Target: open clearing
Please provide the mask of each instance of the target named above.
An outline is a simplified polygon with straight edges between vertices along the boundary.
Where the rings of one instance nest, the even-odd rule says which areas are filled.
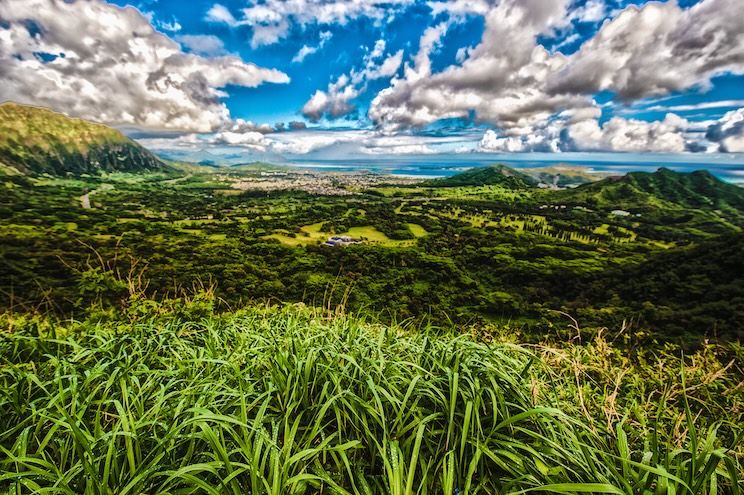
[[[381,246],[392,247],[405,247],[415,245],[417,239],[425,237],[428,233],[423,227],[417,224],[411,223],[406,224],[415,239],[399,240],[395,240],[390,238],[374,226],[364,226],[352,227],[344,232],[334,233],[320,231],[324,222],[317,223],[308,225],[301,227],[299,232],[295,233],[290,233],[286,231],[274,233],[263,237],[269,239],[276,239],[286,245],[293,246],[298,246],[316,244],[324,242],[333,235],[346,236],[361,240],[367,243]]]

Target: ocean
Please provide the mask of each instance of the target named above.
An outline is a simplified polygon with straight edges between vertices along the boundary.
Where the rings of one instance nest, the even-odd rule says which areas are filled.
[[[723,162],[713,159],[709,162],[699,161],[670,161],[669,157],[656,161],[651,157],[643,161],[623,160],[624,155],[619,155],[616,160],[568,159],[564,156],[536,160],[500,158],[478,160],[470,158],[458,157],[443,159],[439,157],[408,159],[392,159],[388,158],[370,159],[320,160],[305,160],[289,161],[288,165],[317,171],[342,172],[367,171],[409,177],[433,178],[450,176],[471,168],[491,165],[501,163],[517,169],[557,166],[569,166],[586,168],[590,172],[605,173],[621,175],[631,171],[653,172],[659,168],[664,167],[681,172],[689,172],[703,169],[707,170],[719,178],[728,182],[744,184],[744,163]]]

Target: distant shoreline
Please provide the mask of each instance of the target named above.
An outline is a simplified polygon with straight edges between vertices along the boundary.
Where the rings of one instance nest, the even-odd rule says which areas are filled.
[[[584,173],[595,174],[599,177],[610,175],[623,175],[629,172],[653,172],[659,168],[664,167],[681,172],[691,172],[695,170],[707,170],[720,179],[730,183],[744,185],[744,168],[737,164],[671,163],[666,162],[650,163],[632,163],[592,162],[561,160],[550,161],[544,160],[529,161],[525,160],[445,161],[418,162],[402,160],[321,160],[311,161],[307,160],[269,163],[273,166],[318,172],[337,173],[352,173],[364,171],[405,178],[413,178],[428,179],[448,177],[472,168],[482,167],[500,163],[516,169],[563,168],[583,171]],[[223,166],[230,166],[234,164],[228,163]]]

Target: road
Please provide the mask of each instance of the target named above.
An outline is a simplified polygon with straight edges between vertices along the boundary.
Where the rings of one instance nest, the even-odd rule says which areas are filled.
[[[80,200],[81,205],[83,209],[91,209],[90,195],[94,194],[97,191],[95,190],[92,191],[83,195],[79,198]]]

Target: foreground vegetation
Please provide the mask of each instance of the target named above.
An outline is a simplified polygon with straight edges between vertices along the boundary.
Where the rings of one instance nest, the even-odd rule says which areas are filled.
[[[742,492],[742,347],[708,345],[683,358],[675,347],[625,354],[599,335],[585,343],[524,345],[506,343],[496,327],[474,330],[378,325],[350,315],[298,306],[257,306],[215,315],[212,295],[202,294],[190,300],[156,301],[135,297],[124,312],[95,312],[80,321],[58,321],[38,316],[4,314],[0,333],[0,493],[133,494],[149,493],[274,494],[505,494],[510,493],[737,494]]]

